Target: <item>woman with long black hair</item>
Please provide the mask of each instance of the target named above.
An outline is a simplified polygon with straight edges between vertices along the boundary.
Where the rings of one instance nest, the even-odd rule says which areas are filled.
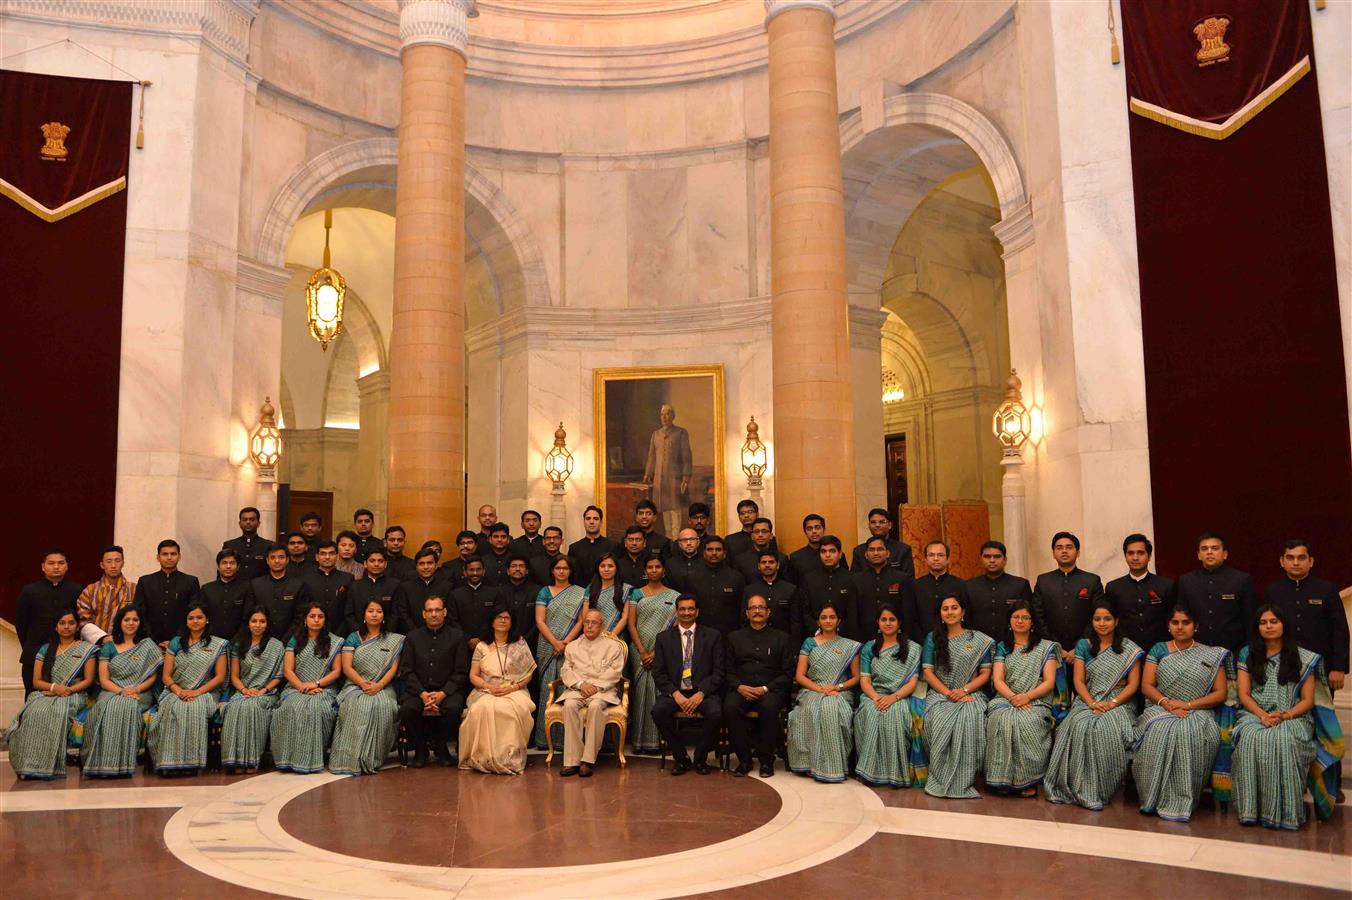
[[[324,756],[332,735],[337,715],[336,684],[342,676],[338,659],[343,645],[342,639],[328,631],[325,604],[312,600],[303,612],[293,637],[287,642],[282,671],[287,683],[270,723],[270,742],[274,764],[278,770],[307,774],[322,771],[325,763]]]

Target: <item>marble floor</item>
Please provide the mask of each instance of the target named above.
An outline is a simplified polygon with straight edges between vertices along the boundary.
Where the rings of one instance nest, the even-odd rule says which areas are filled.
[[[7,897],[446,897],[876,897],[1140,897],[1161,895],[1240,898],[1352,897],[1349,808],[1293,834],[1241,827],[1207,799],[1190,824],[1177,824],[1139,815],[1129,793],[1101,813],[1008,797],[942,802],[919,791],[818,784],[779,771],[771,780],[691,773],[675,781],[654,759],[633,757],[625,770],[604,757],[593,779],[563,778],[537,755],[523,776],[511,778],[436,768],[402,770],[394,764],[376,777],[211,774],[170,780],[142,774],[120,781],[19,782],[0,754],[0,871]]]

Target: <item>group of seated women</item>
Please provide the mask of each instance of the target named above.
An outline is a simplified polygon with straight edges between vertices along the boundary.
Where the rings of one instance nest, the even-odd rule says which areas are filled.
[[[147,635],[139,609],[133,605],[118,612],[110,639],[100,648],[79,639],[75,613],[64,614],[34,663],[34,690],[8,729],[10,762],[19,778],[46,779],[64,777],[72,732],[81,735],[80,768],[85,777],[132,776],[142,749],[158,774],[195,773],[206,768],[212,718],[220,724],[220,764],[228,771],[255,773],[268,749],[278,771],[362,774],[379,771],[393,746],[397,729],[396,680],[404,637],[386,631],[384,606],[374,600],[365,608],[363,626],[344,640],[328,631],[324,606],[311,602],[286,646],[270,635],[267,609],[252,609],[241,632],[231,641],[210,635],[207,608],[191,605],[182,630],[163,650]],[[491,715],[492,702],[473,703],[463,727],[482,731],[478,719]],[[496,696],[483,679],[482,693]]]
[[[920,786],[933,797],[976,798],[979,777],[990,791],[1035,798],[1040,784],[1048,801],[1100,810],[1117,794],[1130,768],[1143,813],[1188,822],[1209,784],[1218,802],[1234,802],[1241,823],[1296,830],[1307,820],[1303,795],[1308,783],[1318,814],[1327,818],[1337,797],[1336,777],[1343,747],[1320,657],[1298,646],[1276,607],[1260,608],[1254,638],[1233,660],[1228,650],[1196,643],[1194,617],[1185,607],[1176,608],[1169,622],[1170,639],[1145,651],[1120,634],[1118,616],[1107,600],[1095,603],[1089,636],[1077,642],[1070,667],[1063,668],[1062,647],[1040,636],[1033,610],[1022,600],[1010,605],[1011,646],[964,626],[963,599],[949,596],[940,602],[940,623],[920,647],[907,639],[896,609],[884,606],[878,616],[878,638],[863,645],[837,634],[838,612],[828,605],[819,612],[818,633],[803,644],[795,678],[801,689],[789,716],[787,749],[791,771],[827,782],[843,782],[850,770],[865,783],[897,787]]]

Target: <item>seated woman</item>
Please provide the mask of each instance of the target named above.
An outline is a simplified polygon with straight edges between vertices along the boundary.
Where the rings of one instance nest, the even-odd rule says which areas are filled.
[[[225,638],[211,636],[208,631],[209,615],[205,605],[195,602],[188,609],[183,629],[170,642],[165,652],[164,675],[165,690],[159,695],[157,711],[149,726],[147,745],[156,771],[162,774],[179,772],[195,774],[206,768],[210,720],[216,711],[220,692],[225,683],[228,643]]]
[[[98,647],[77,638],[78,622],[74,611],[61,615],[47,643],[40,647],[32,666],[33,691],[29,694],[23,707],[8,727],[9,761],[19,778],[46,780],[65,777],[67,740],[72,720],[85,704],[85,693],[94,683]]]
[[[129,606],[119,611],[114,618],[111,639],[103,645],[98,662],[100,693],[87,721],[85,742],[81,757],[81,774],[92,777],[125,777],[134,774],[138,752],[144,746],[145,726],[144,714],[154,705],[155,689],[164,660],[163,652],[155,641],[149,637],[138,606]]]
[[[538,632],[536,658],[539,673],[535,715],[535,727],[532,743],[538,748],[545,747],[544,713],[551,699],[548,695],[550,683],[558,678],[566,645],[577,638],[580,633],[582,613],[587,606],[583,588],[571,584],[572,565],[567,557],[560,557],[551,568],[552,585],[542,588],[536,598],[535,613]]]
[[[325,605],[312,600],[306,608],[292,638],[287,642],[283,665],[283,675],[287,683],[280,697],[277,709],[272,713],[269,731],[273,763],[278,770],[306,774],[322,771],[337,715],[337,683],[342,677],[340,661],[343,640],[328,631]]]
[[[963,799],[980,798],[973,785],[984,764],[986,731],[985,715],[987,703],[984,688],[990,680],[994,639],[964,626],[965,600],[957,596],[941,598],[938,624],[926,638],[922,656],[923,677],[928,687],[922,732],[929,766],[925,792],[931,796]]]
[[[1237,686],[1240,709],[1232,734],[1234,743],[1233,768],[1235,806],[1241,824],[1295,830],[1303,825],[1308,815],[1302,798],[1319,750],[1312,715],[1319,695],[1328,694],[1321,656],[1299,647],[1292,629],[1286,629],[1285,614],[1277,607],[1268,604],[1258,610],[1256,635],[1249,645],[1240,649],[1237,666]],[[1327,817],[1334,810],[1316,805],[1321,817]],[[1335,718],[1329,727],[1337,728]]]
[[[853,689],[860,681],[859,643],[838,634],[840,619],[837,609],[828,603],[817,615],[818,634],[804,641],[799,655],[795,679],[801,689],[788,716],[788,745],[789,767],[792,772],[828,783],[845,782],[852,742]]]
[[[495,612],[489,628],[474,649],[469,676],[473,689],[467,698],[467,711],[459,730],[460,768],[500,774],[522,774],[526,763],[526,749],[532,729],[534,704],[530,696],[530,681],[536,665],[531,649],[520,635],[521,627],[510,608],[499,608]]]
[[[402,635],[387,632],[384,605],[377,599],[372,599],[364,606],[362,627],[349,636],[342,649],[342,669],[347,682],[338,697],[338,717],[329,762],[329,770],[336,774],[360,775],[377,773],[383,765],[396,738],[398,703],[392,682],[397,674],[404,640]]]
[[[921,648],[905,636],[900,617],[893,606],[885,604],[880,608],[877,622],[878,638],[864,645],[860,669],[862,698],[854,717],[854,741],[857,752],[856,774],[869,784],[910,787],[915,777],[911,763],[911,750],[914,732],[910,699],[918,686],[921,661]]]
[[[988,788],[1034,798],[1046,771],[1056,719],[1053,708],[1056,677],[1060,663],[1059,645],[1054,641],[1043,639],[1028,601],[1019,600],[1010,605],[1009,621],[1012,634],[1012,647],[1000,642],[995,652],[992,681],[996,696],[987,707],[985,781]]]
[[[662,582],[667,570],[660,556],[653,556],[644,564],[647,583],[632,590],[628,599],[628,627],[631,644],[630,662],[631,684],[629,695],[629,734],[635,751],[656,753],[659,748],[659,735],[651,713],[657,698],[657,691],[651,668],[655,659],[654,647],[657,635],[675,623],[675,604],[679,593]]]
[[[1179,606],[1172,612],[1168,625],[1172,641],[1153,645],[1144,663],[1142,691],[1148,702],[1135,727],[1135,741],[1131,767],[1143,814],[1157,814],[1165,820],[1189,822],[1212,768],[1221,739],[1215,710],[1226,700],[1228,688],[1225,664],[1228,650],[1195,643],[1195,619],[1187,607]]]
[[[265,607],[259,606],[250,611],[245,624],[236,635],[231,646],[229,663],[231,692],[226,704],[221,742],[222,766],[229,771],[256,772],[268,738],[271,715],[278,702],[278,692],[283,680],[282,670],[285,648],[279,640],[269,635],[269,616]]]
[[[1091,620],[1093,639],[1081,639],[1075,647],[1073,683],[1076,699],[1057,731],[1044,787],[1048,799],[1056,803],[1075,804],[1100,812],[1121,786],[1127,769],[1127,751],[1133,740],[1134,709],[1130,702],[1139,689],[1143,651],[1118,631],[1119,619],[1111,602],[1103,598],[1095,602]]]
[[[603,615],[604,629],[624,641],[626,635],[630,613],[626,597],[633,585],[624,585],[617,580],[618,565],[614,554],[607,552],[600,556],[597,563],[596,573],[586,591],[586,607],[598,609]]]

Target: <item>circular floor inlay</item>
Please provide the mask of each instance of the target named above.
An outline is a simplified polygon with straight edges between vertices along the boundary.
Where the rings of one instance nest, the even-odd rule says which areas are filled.
[[[688,774],[674,780],[652,760],[633,759],[626,769],[603,764],[592,778],[560,777],[558,765],[549,770],[537,761],[520,776],[511,777],[437,768],[387,769],[377,776],[337,780],[302,794],[281,808],[281,827],[298,840],[342,854],[403,864],[478,867],[538,866],[542,860],[613,862],[702,847],[745,834],[771,820],[781,809],[780,795],[756,778],[734,778],[726,774]]]
[[[638,831],[636,814],[582,839],[560,838],[559,851],[532,842],[537,822],[564,832],[587,818],[604,819],[605,796],[620,789],[621,778],[613,771],[551,791],[549,773],[535,786],[525,777],[488,780],[485,793],[468,808],[461,796],[454,821],[431,814],[429,828],[416,837],[384,799],[370,799],[401,789],[395,784],[401,774],[419,775],[416,810],[435,809],[438,798],[459,796],[450,784],[475,774],[442,771],[403,773],[394,769],[350,787],[309,809],[310,817],[322,822],[322,830],[302,840],[281,825],[282,810],[306,794],[352,779],[326,774],[303,776],[274,773],[253,778],[183,808],[165,826],[165,844],[174,855],[197,870],[228,883],[289,896],[325,898],[415,896],[593,898],[673,897],[736,887],[821,865],[859,846],[877,832],[881,803],[873,792],[857,784],[824,785],[781,772],[771,779],[746,783],[725,773],[674,778],[637,763],[629,779],[652,781],[651,828]],[[673,810],[672,834],[687,833],[690,802],[715,804],[709,815],[734,820],[770,791],[779,796],[779,808],[769,820],[724,840],[706,829],[704,844],[684,849],[662,838],[665,810]],[[499,847],[485,852],[500,854],[496,863],[483,855],[470,864],[445,865],[447,850],[433,851],[428,841],[450,848],[459,829],[493,816],[508,820],[499,827],[518,830],[522,849],[508,861]],[[409,842],[421,865],[370,858],[376,846]],[[362,843],[363,856],[342,852],[351,834]],[[287,814],[288,820],[307,807],[299,805]]]

